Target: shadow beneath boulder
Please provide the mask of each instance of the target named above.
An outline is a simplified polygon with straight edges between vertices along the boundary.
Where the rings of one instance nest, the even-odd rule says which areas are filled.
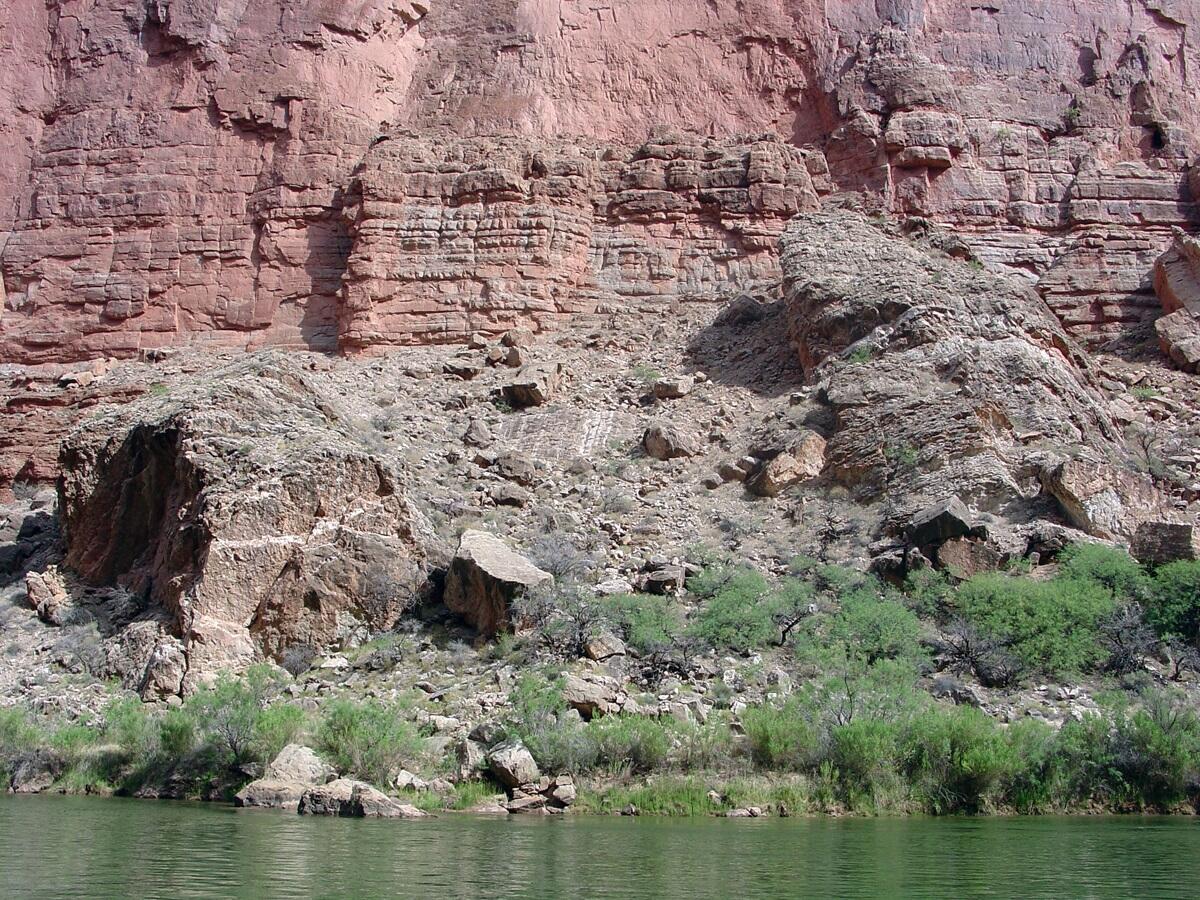
[[[4,525],[0,529],[0,587],[5,587],[24,579],[27,572],[43,567],[57,544],[59,536],[59,523],[53,509],[48,507],[28,510],[7,510],[3,512]]]
[[[687,363],[719,384],[746,388],[762,396],[777,397],[798,389],[804,384],[804,373],[797,355],[789,340],[785,302],[774,296],[758,294],[741,294],[725,306],[710,325],[697,332],[689,342],[686,354]]]

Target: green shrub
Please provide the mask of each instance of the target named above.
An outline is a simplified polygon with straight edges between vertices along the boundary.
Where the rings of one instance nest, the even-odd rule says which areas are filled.
[[[305,725],[306,717],[303,710],[293,704],[276,704],[260,711],[255,727],[256,750],[263,762],[271,762],[285,746],[295,742]]]
[[[159,749],[159,736],[158,725],[142,702],[135,698],[126,698],[113,701],[105,711],[105,736],[119,747],[121,752],[127,759],[144,761],[154,755]]]
[[[1113,724],[1111,717],[1098,715],[1065,722],[1055,737],[1047,780],[1053,783],[1053,794],[1063,806],[1092,802],[1106,804],[1114,801],[1117,794],[1124,794],[1123,782],[1113,764],[1112,751]]]
[[[1147,620],[1160,635],[1177,637],[1196,646],[1200,646],[1200,561],[1179,561],[1162,566],[1155,572],[1149,590],[1146,615]]]
[[[457,782],[454,786],[454,794],[448,805],[450,809],[462,811],[470,809],[482,803],[492,800],[503,791],[498,785],[488,779]]]
[[[715,804],[709,796],[711,787],[701,779],[693,777],[672,777],[656,779],[644,785],[627,786],[621,785],[615,786],[599,794],[583,793],[579,806],[581,810],[596,813],[615,813],[633,805],[640,814],[655,816],[704,816],[723,808],[725,804]]]
[[[260,686],[249,678],[236,678],[222,673],[215,683],[192,696],[187,703],[203,729],[206,739],[232,769],[256,757],[257,726],[264,702]]]
[[[935,708],[913,719],[901,740],[900,749],[903,769],[924,805],[933,813],[977,812],[991,807],[999,797],[1001,783],[1015,767],[1012,750],[996,722],[972,706],[946,708]]]
[[[0,708],[0,766],[29,750],[35,750],[46,743],[46,734],[30,720],[24,709],[13,707]]]
[[[732,766],[735,752],[734,737],[728,721],[722,716],[712,713],[707,723],[680,723],[675,730],[676,747],[673,753],[673,760],[676,766],[684,771],[711,771],[724,770]]]
[[[634,380],[641,383],[644,387],[649,388],[653,386],[662,377],[660,372],[648,364],[641,363],[632,367],[629,372],[629,376]]]
[[[645,774],[661,769],[672,746],[672,738],[666,727],[657,720],[639,716],[610,715],[595,719],[586,726],[587,737],[596,745],[596,764],[611,773]]]
[[[195,749],[197,734],[196,720],[191,710],[184,708],[172,708],[165,711],[157,720],[158,736],[158,745],[164,757],[170,760],[180,760],[190,755]]]
[[[777,639],[778,630],[774,617],[774,610],[768,594],[769,588],[764,576],[751,569],[740,568],[719,570],[703,573],[689,586],[695,593],[707,598],[688,629],[690,634],[717,650],[744,653],[769,645]]]
[[[413,763],[420,755],[422,742],[413,725],[402,718],[398,709],[376,702],[355,703],[347,700],[335,700],[326,707],[316,735],[317,747],[339,772],[376,784],[384,785],[397,770]]]
[[[786,644],[792,637],[795,630],[811,617],[816,609],[816,589],[811,581],[797,577],[787,578],[766,600],[774,623],[779,631],[778,640],[781,646]],[[793,566],[798,563],[794,559]]]
[[[1023,813],[1033,813],[1062,808],[1064,804],[1061,785],[1057,776],[1056,759],[1058,732],[1049,724],[1033,719],[1022,719],[1008,727],[1004,734],[1010,749],[1012,766],[1003,776],[1000,791],[1007,805]]]
[[[1135,601],[1140,599],[1145,588],[1146,578],[1143,569],[1128,553],[1123,550],[1095,544],[1078,543],[1069,547],[1060,554],[1061,571],[1057,580],[1074,580],[1087,582],[1101,587],[1117,600]]]
[[[579,717],[569,712],[563,699],[561,679],[548,677],[543,673],[524,673],[510,692],[510,712],[504,723],[506,731],[523,742],[543,771],[558,773],[582,773],[594,767],[597,759],[597,748]]]
[[[782,771],[804,772],[814,767],[822,752],[820,732],[797,698],[790,698],[780,707],[764,705],[745,710],[742,719],[753,762],[762,769]]]
[[[1125,801],[1132,805],[1166,810],[1184,800],[1200,781],[1200,720],[1184,698],[1157,692],[1143,698],[1141,709],[1118,716],[1112,735],[1112,769],[1119,772]]]
[[[896,760],[898,741],[898,730],[895,724],[884,719],[864,718],[833,728],[830,734],[829,760],[836,769],[850,797],[869,797],[874,806],[877,792],[896,783]],[[851,805],[859,805],[852,801]]]
[[[920,615],[931,618],[939,617],[943,615],[951,601],[954,590],[952,581],[945,572],[927,566],[909,573],[904,586],[905,597],[910,607]]]
[[[50,747],[59,754],[68,767],[76,766],[100,741],[100,731],[90,726],[79,723],[71,723],[59,727],[50,734],[48,742]]]
[[[617,595],[603,598],[602,603],[607,620],[627,645],[641,654],[649,654],[671,645],[679,635],[682,627],[678,613],[668,598],[654,595]]]
[[[863,590],[847,595],[830,625],[829,636],[832,640],[842,643],[851,653],[862,658],[870,665],[880,660],[907,657],[912,658],[918,655],[921,627],[918,617],[902,603],[888,597],[882,597],[871,591]]]
[[[969,624],[1007,644],[1015,656],[1031,669],[1051,675],[1094,669],[1104,662],[1105,652],[1099,637],[1099,625],[1116,610],[1116,601],[1107,588],[1095,581],[1066,577],[1044,582],[994,573],[976,576],[960,586],[953,599],[954,610]]]

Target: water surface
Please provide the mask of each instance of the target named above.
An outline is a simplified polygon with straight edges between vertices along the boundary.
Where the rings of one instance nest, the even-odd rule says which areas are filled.
[[[1188,818],[1129,817],[930,819],[663,820],[588,817],[491,819],[449,815],[422,822],[329,820],[211,805],[110,799],[0,796],[0,896],[19,898],[253,898],[494,897],[499,898],[896,897],[1195,898],[1200,889],[1200,821]]]

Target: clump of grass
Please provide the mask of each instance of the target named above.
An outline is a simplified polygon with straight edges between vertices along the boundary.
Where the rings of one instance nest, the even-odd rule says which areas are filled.
[[[649,388],[662,378],[662,374],[657,370],[646,364],[637,364],[630,369],[629,376],[635,381],[645,388]]]

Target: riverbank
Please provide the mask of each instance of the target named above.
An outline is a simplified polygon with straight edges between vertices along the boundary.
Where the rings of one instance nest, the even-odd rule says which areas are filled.
[[[933,571],[898,588],[852,570],[797,559],[789,576],[772,583],[753,570],[717,561],[691,576],[686,598],[646,595],[597,596],[569,581],[549,595],[533,594],[519,603],[523,632],[468,646],[459,625],[417,624],[414,632],[384,635],[331,656],[259,665],[238,676],[224,675],[186,697],[150,704],[84,674],[58,674],[54,695],[0,710],[0,777],[19,792],[119,793],[139,797],[230,799],[251,782],[265,779],[268,799],[287,781],[287,804],[298,804],[305,789],[336,778],[384,793],[415,809],[482,808],[554,813],[565,809],[671,815],[865,815],[1189,811],[1200,799],[1200,732],[1195,679],[1200,563],[1144,569],[1122,552],[1083,545],[1066,551],[1044,573],[985,575],[955,583]],[[304,745],[316,760],[302,779],[270,770],[288,745]]]
[[[705,724],[620,714],[585,721],[562,714],[561,684],[527,675],[513,688],[513,714],[491,728],[476,729],[456,745],[419,734],[399,706],[338,701],[316,716],[284,701],[265,700],[270,683],[260,671],[241,681],[222,681],[178,707],[151,710],[133,701],[115,700],[95,725],[67,724],[52,730],[20,710],[0,710],[0,773],[11,791],[22,793],[110,794],[153,799],[231,800],[265,781],[273,798],[287,782],[292,809],[307,788],[337,777],[372,785],[402,804],[427,812],[453,810],[591,813],[660,816],[861,816],[1194,812],[1200,793],[1200,724],[1194,711],[1169,694],[1145,695],[1139,704],[1124,702],[1056,729],[1032,720],[1004,726],[971,707],[939,704],[885,668],[848,682],[861,708],[849,721],[837,722],[844,713],[820,715],[821,695],[799,695],[779,705],[744,710],[737,718],[713,714]],[[284,750],[302,749],[310,763],[302,776],[280,766]],[[556,774],[570,772],[569,791],[555,795]]]

